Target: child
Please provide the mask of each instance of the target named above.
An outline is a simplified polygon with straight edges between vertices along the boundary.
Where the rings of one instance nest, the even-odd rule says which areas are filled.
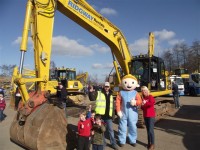
[[[95,113],[96,115],[95,110],[92,110],[92,106],[90,104],[89,107],[88,112],[86,118],[89,119],[90,119],[92,126],[95,124]]]
[[[89,119],[90,119],[90,121],[92,126],[92,128],[95,123],[95,113],[96,115],[95,110],[92,110],[92,106],[90,104],[89,107],[86,118]],[[89,144],[89,149],[91,146],[91,141]]]
[[[103,150],[104,148],[105,139],[104,138],[104,133],[106,130],[104,123],[101,120],[101,115],[97,114],[96,113],[95,118],[96,120],[94,126],[93,124],[92,133],[92,150]]]
[[[6,103],[3,97],[3,95],[4,94],[0,93],[0,122],[2,122],[4,118],[4,116],[3,112],[6,106]]]
[[[18,110],[18,106],[21,99],[21,95],[18,87],[16,88],[15,99],[15,110]]]
[[[84,111],[80,113],[80,121],[78,123],[78,136],[79,134],[78,141],[78,150],[89,150],[90,140],[90,132],[92,128],[92,124],[91,123],[90,118],[86,119],[86,111]]]

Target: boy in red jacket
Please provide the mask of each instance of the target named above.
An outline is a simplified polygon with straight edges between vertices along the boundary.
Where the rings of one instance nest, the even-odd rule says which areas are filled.
[[[155,113],[154,107],[155,101],[154,97],[151,95],[147,87],[146,86],[142,86],[141,88],[142,94],[142,102],[141,109],[143,110],[143,114],[146,127],[147,131],[148,141],[148,150],[154,150],[155,146],[154,147],[155,142],[154,131]]]
[[[91,133],[92,126],[90,118],[86,119],[86,111],[82,111],[84,112],[81,112],[79,116],[80,118],[79,122],[78,123],[78,136],[79,134],[78,141],[78,150],[89,150],[90,148],[89,149],[90,145]]]
[[[3,121],[4,117],[4,116],[3,112],[6,106],[6,103],[3,97],[3,95],[4,94],[0,93],[0,122]]]

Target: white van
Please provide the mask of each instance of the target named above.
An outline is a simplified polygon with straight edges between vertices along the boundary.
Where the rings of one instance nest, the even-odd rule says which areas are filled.
[[[170,82],[171,80],[171,85],[174,80],[175,82],[178,86],[179,94],[180,96],[184,95],[184,89],[185,91],[184,86],[184,85],[182,77],[175,75],[173,75],[169,77]],[[174,95],[172,93],[169,95]],[[171,86],[172,88],[172,85]]]

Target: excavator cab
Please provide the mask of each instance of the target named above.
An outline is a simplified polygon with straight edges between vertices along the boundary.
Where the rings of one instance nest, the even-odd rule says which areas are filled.
[[[51,72],[51,76],[50,80],[57,80],[57,81],[62,83],[66,88],[67,86],[67,81],[70,80],[76,80],[76,70],[74,69],[63,68],[59,69],[61,68],[57,68],[55,69]]]
[[[159,91],[166,90],[166,83],[165,68],[164,61],[160,58],[155,56],[149,57],[147,56],[149,55],[141,55],[133,57],[133,59],[131,63],[132,68],[131,69],[131,74],[132,74],[137,77],[138,81],[138,83],[140,84],[140,88],[142,86],[146,86],[152,91]],[[137,89],[140,90],[140,89],[141,88]]]
[[[81,82],[78,80],[77,79],[76,73],[76,69],[72,68],[56,68],[51,71],[50,72],[50,80],[53,81],[51,80],[56,80],[61,83],[65,86],[68,92],[68,94],[77,95],[77,93],[82,94],[84,94],[83,90],[83,86]]]

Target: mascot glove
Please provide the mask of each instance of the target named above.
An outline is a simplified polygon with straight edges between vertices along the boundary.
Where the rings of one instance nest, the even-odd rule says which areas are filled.
[[[136,100],[134,99],[133,98],[130,102],[130,103],[132,106],[136,106]]]
[[[119,117],[120,118],[124,117],[123,116],[122,112],[120,111],[118,112],[117,113],[117,114]]]
[[[145,105],[147,101],[145,100],[143,100],[142,103],[142,105]]]

